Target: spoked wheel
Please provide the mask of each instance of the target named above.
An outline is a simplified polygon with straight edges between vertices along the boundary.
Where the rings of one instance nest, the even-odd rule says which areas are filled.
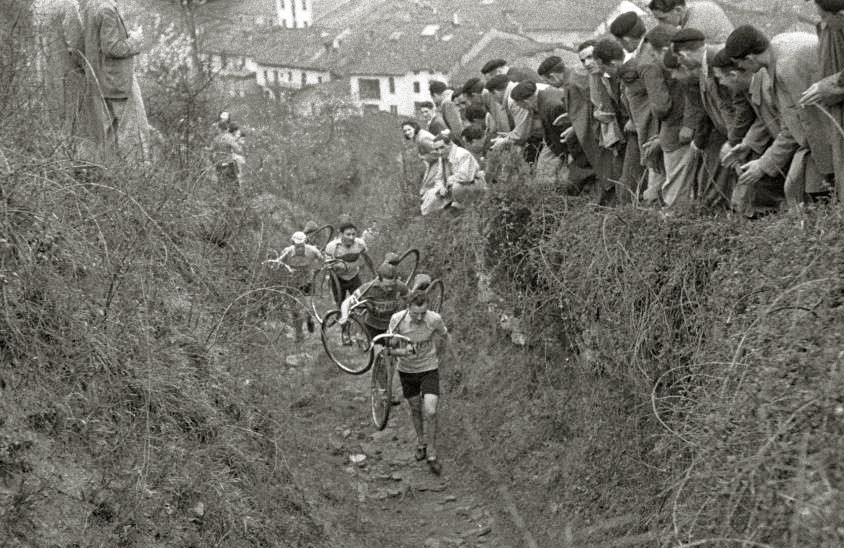
[[[327,301],[333,303],[334,295],[334,291],[338,294],[340,290],[338,278],[331,268],[323,268],[315,272],[311,285],[311,293],[309,296],[309,302],[312,313],[319,323],[323,323],[323,313],[321,309]]]
[[[416,273],[419,261],[420,254],[417,249],[408,249],[398,260],[395,265],[399,272],[399,277],[404,279],[406,285],[410,285]]]
[[[392,364],[390,358],[382,352],[378,352],[375,356],[371,374],[371,411],[373,422],[378,430],[382,430],[387,427],[392,401],[392,374],[391,370]]]
[[[321,340],[326,353],[333,363],[343,371],[355,375],[363,374],[371,368],[374,354],[370,352],[370,340],[364,325],[357,317],[351,316],[344,327],[339,324],[340,310],[332,310],[323,317],[321,328]]]
[[[402,335],[386,333],[376,336],[371,342],[370,351],[373,357],[373,363],[371,377],[371,412],[374,425],[381,431],[387,426],[392,403],[393,360],[389,354],[386,347],[397,343],[402,344],[412,344],[410,339]]]
[[[427,290],[429,308],[439,313],[442,309],[444,297],[444,285],[442,279],[435,279],[430,285]]]

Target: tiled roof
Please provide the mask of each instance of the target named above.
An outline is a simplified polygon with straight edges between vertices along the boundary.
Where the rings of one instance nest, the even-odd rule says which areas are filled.
[[[204,31],[201,36],[200,47],[204,52],[248,57],[263,65],[331,70],[336,64],[336,60],[326,46],[326,42],[330,43],[334,34],[325,30],[316,28],[298,29],[267,28],[263,29],[243,30],[232,28],[215,27]]]
[[[496,33],[482,48],[473,51],[474,55],[452,73],[452,79],[456,82],[462,82],[472,77],[479,76],[481,67],[489,60],[499,58],[507,59],[511,65],[525,65],[517,61],[531,57],[540,52],[554,50],[554,44],[542,44],[527,38],[505,33]],[[529,68],[537,68],[533,66]]]

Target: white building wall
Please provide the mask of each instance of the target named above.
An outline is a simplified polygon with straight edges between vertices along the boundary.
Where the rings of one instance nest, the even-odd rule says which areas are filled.
[[[424,71],[411,72],[398,76],[393,76],[394,92],[390,92],[390,76],[376,75],[352,75],[350,79],[350,96],[363,107],[371,105],[382,111],[393,112],[400,116],[413,116],[415,112],[415,103],[431,100],[428,88],[429,82],[434,79],[448,83],[448,76],[444,73]],[[379,80],[380,99],[365,99],[360,96],[360,79],[367,80]],[[418,84],[418,92],[416,88],[414,83]]]
[[[316,85],[331,81],[331,74],[327,71],[309,70],[296,68],[284,67],[266,66],[258,65],[255,72],[257,84],[262,87],[272,87],[276,86],[294,89],[300,89],[305,86]]]
[[[287,28],[304,28],[312,26],[312,0],[275,0],[277,16],[277,25]]]

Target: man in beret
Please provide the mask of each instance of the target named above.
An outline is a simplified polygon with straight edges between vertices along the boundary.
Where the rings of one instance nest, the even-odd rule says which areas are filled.
[[[627,53],[625,57],[625,62],[631,59],[633,55],[638,49],[646,30],[645,25],[637,13],[632,11],[623,13],[614,19],[610,25],[609,30]]]
[[[510,131],[511,127],[506,112],[501,104],[496,101],[485,86],[485,81],[481,78],[472,78],[465,83],[463,87],[463,93],[471,104],[481,106],[487,113],[484,124],[489,138],[499,132],[505,132]]]
[[[685,102],[685,89],[679,80],[673,78],[669,69],[665,66],[664,57],[671,44],[671,39],[678,30],[673,26],[659,23],[644,36],[637,57],[639,80],[644,88],[652,118],[659,125],[655,136],[649,133],[640,139],[640,148],[643,159],[649,167],[648,185],[642,197],[647,203],[656,202],[661,198],[666,207],[673,206],[678,195],[691,196],[691,182],[683,186],[684,167],[689,163],[689,141],[680,142],[679,135],[682,125]]]
[[[688,28],[694,28],[700,30],[704,35],[707,42],[711,44],[723,44],[734,27],[722,8],[716,3],[706,0],[693,1],[679,0],[651,0],[648,6],[657,21],[673,26],[679,29]]]
[[[607,91],[600,110],[596,112],[596,116],[602,124],[602,129],[608,125],[612,129],[619,127],[623,132],[623,137],[615,148],[622,157],[621,171],[615,189],[616,200],[622,203],[631,203],[644,172],[642,165],[636,125],[629,110],[630,102],[625,100],[625,93],[621,87],[620,71],[625,64],[626,52],[618,42],[608,39],[602,39],[597,42],[593,53],[596,65],[601,75],[601,83]],[[636,97],[636,106],[647,109],[647,98]],[[603,112],[612,113],[613,117],[600,118]],[[632,65],[627,65],[627,75],[636,68]],[[633,80],[639,80],[637,71]],[[643,117],[645,113],[639,113]]]
[[[831,145],[836,185],[836,192],[838,199],[844,201],[844,136],[836,125],[844,127],[844,0],[814,0],[821,20],[817,28],[819,43],[820,80],[811,85],[802,95],[800,102],[801,106],[817,105],[828,110],[833,120],[825,120],[828,135]]]
[[[451,132],[452,138],[457,145],[463,145],[460,137],[463,127],[461,116],[458,108],[452,99],[455,92],[444,83],[437,80],[431,80],[429,83],[429,92],[432,100],[442,118],[447,129]]]
[[[554,120],[565,111],[565,92],[553,86],[534,83],[530,81],[522,81],[514,88],[511,94],[511,99],[520,107],[532,113],[532,123],[541,128],[543,141],[536,160],[534,180],[538,182],[551,183],[558,183],[567,153],[565,147],[560,141],[561,131],[559,127],[554,125]]]
[[[544,135],[542,124],[537,112],[524,101],[537,91],[546,89],[549,85],[526,80],[511,87],[504,106],[513,122],[513,129],[509,132],[497,136],[492,139],[492,149],[498,149],[507,144],[522,146],[525,160],[530,164],[534,164],[538,158]]]
[[[817,127],[825,127],[820,110],[795,108],[803,91],[818,79],[818,38],[808,33],[786,33],[775,36],[770,40],[758,29],[750,24],[736,28],[725,43],[725,53],[735,60],[738,67],[754,73],[766,68],[772,80],[772,92],[780,118],[780,130],[773,143],[760,158],[752,160],[740,166],[739,185],[756,185],[765,175],[774,176],[779,173],[785,173],[785,195],[787,205],[792,206],[805,202],[806,194],[822,193],[829,190],[824,179],[833,174],[831,146],[828,137]]]
[[[721,47],[717,45],[708,45],[702,32],[696,29],[683,28],[672,39],[672,46],[680,62],[689,72],[692,78],[687,90],[686,110],[683,126],[693,128],[693,137],[690,146],[693,153],[700,156],[700,169],[697,179],[697,197],[699,204],[705,208],[727,207],[736,177],[734,172],[723,167],[720,161],[721,150],[725,143],[734,119],[731,96],[716,80],[711,64]]]
[[[481,73],[486,81],[497,75],[506,75],[510,68],[504,59],[493,59],[485,63],[481,69]]]

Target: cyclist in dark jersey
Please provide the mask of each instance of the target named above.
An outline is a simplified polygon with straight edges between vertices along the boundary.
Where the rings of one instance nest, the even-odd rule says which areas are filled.
[[[345,299],[341,305],[341,317],[339,322],[342,326],[347,322],[351,308],[360,301],[366,300],[366,310],[363,321],[370,339],[386,332],[391,316],[396,312],[404,308],[405,304],[404,298],[408,295],[409,290],[404,282],[398,280],[396,267],[384,262],[376,270],[377,277],[356,289],[352,295]]]

